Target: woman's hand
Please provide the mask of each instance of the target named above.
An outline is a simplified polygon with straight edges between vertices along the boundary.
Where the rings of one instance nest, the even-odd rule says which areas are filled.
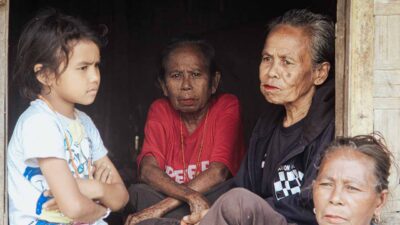
[[[135,225],[140,222],[148,219],[155,218],[159,218],[163,216],[163,211],[159,209],[156,207],[150,207],[134,214],[129,215],[125,223],[125,225]]]
[[[189,215],[183,217],[183,219],[181,221],[181,225],[199,225],[202,218],[207,214],[208,210],[209,209],[207,209],[197,213],[193,213]]]
[[[187,203],[189,204],[190,208],[192,214],[200,213],[205,210],[209,209],[209,204],[207,199],[201,194],[197,192],[196,192],[188,196],[188,201]]]

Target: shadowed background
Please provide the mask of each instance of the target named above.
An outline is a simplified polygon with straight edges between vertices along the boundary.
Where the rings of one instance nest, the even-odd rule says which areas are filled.
[[[159,68],[157,62],[160,51],[170,38],[186,33],[195,34],[209,41],[216,48],[216,56],[222,75],[221,91],[233,93],[241,100],[245,137],[247,142],[259,114],[271,107],[264,99],[259,90],[258,69],[261,50],[263,46],[265,25],[268,20],[292,8],[308,8],[315,12],[326,13],[335,19],[336,9],[336,0],[314,0],[280,1],[275,2],[258,0],[251,1],[229,0],[119,0],[112,1],[90,0],[53,1],[49,0],[11,0],[10,4],[9,63],[10,76],[9,81],[9,128],[8,133],[10,138],[17,119],[30,103],[21,98],[11,78],[17,41],[23,26],[40,9],[47,7],[54,7],[62,12],[83,18],[93,25],[104,24],[108,27],[108,45],[102,50],[101,75],[101,87],[95,102],[89,106],[76,106],[91,116],[97,126],[110,153],[110,157],[118,168],[126,184],[135,182],[136,166],[135,160],[136,154],[134,143],[135,136],[139,136],[139,147],[143,140],[143,130],[148,108],[152,101],[161,96],[161,91],[155,86],[155,78]]]

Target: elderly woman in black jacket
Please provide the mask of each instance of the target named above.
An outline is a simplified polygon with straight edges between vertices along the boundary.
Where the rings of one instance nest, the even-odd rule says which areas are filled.
[[[262,116],[257,123],[250,140],[250,144],[247,155],[234,179],[236,186],[241,188],[232,190],[224,195],[209,209],[208,213],[193,214],[184,218],[182,223],[191,224],[198,223],[199,219],[204,216],[200,224],[216,224],[220,225],[229,224],[291,224],[306,225],[317,224],[313,210],[312,195],[309,188],[316,176],[317,171],[316,167],[323,152],[334,137],[334,81],[332,73],[334,54],[334,23],[325,16],[313,13],[307,10],[292,10],[287,12],[282,16],[275,19],[269,24],[259,68],[260,88],[267,101],[277,105],[274,112]],[[260,197],[266,201],[254,201],[250,199]],[[256,213],[258,208],[264,213]]]

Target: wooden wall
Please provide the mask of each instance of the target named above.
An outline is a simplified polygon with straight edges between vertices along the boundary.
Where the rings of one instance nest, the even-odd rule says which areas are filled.
[[[7,194],[5,186],[6,186],[5,165],[5,152],[7,141],[7,116],[6,112],[7,104],[7,83],[8,77],[7,73],[8,43],[8,19],[9,5],[7,0],[0,0],[0,224],[4,225],[8,224],[7,221],[7,205],[6,200]]]
[[[374,22],[375,26],[374,45],[373,91],[373,129],[382,133],[386,139],[388,145],[394,154],[398,164],[400,164],[400,84],[400,0],[374,0]],[[387,210],[389,214],[386,224],[400,224],[400,218],[399,213],[400,207],[399,171],[393,168],[390,181],[391,185],[391,200],[388,205]]]
[[[336,49],[336,134],[348,136],[370,133],[374,131],[380,132],[385,138],[389,148],[394,154],[396,163],[400,165],[400,44],[400,0],[338,0],[337,5]],[[400,224],[400,194],[399,181],[400,173],[398,168],[392,168],[390,180],[390,198],[382,217],[384,224]]]

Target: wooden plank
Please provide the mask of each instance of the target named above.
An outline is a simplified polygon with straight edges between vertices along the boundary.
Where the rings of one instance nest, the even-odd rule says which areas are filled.
[[[374,10],[374,14],[377,15],[399,15],[400,13],[400,1],[398,0],[375,0]]]
[[[345,63],[347,54],[346,53],[346,0],[339,0],[337,3],[337,17],[336,28],[335,51],[335,132],[336,136],[343,136],[345,127],[344,128],[345,114],[345,79]]]
[[[6,183],[5,162],[6,157],[5,157],[7,141],[7,92],[8,70],[8,34],[9,6],[9,2],[3,0],[4,4],[0,8],[0,116],[0,181],[0,223],[3,225],[8,225],[8,215]]]
[[[374,109],[374,110],[381,109],[400,109],[400,98],[394,98],[378,97],[374,97],[373,101]]]
[[[400,11],[398,15],[386,16],[376,16],[375,19],[375,69],[380,70],[400,70],[400,64],[398,63],[400,60]]]
[[[374,86],[373,90],[374,94],[374,130],[383,133],[389,148],[393,153],[396,162],[399,162],[400,156],[400,142],[397,141],[400,136],[400,108],[400,65],[397,64],[400,60],[400,0],[375,0],[375,5],[374,9],[375,17],[375,57]],[[399,171],[392,167],[391,175],[389,180],[390,186],[389,190],[390,194],[383,216],[384,224],[399,224],[400,218],[400,202]]]
[[[375,70],[374,73],[374,97],[383,97],[400,98],[400,70]]]
[[[387,83],[400,84],[400,70],[374,70],[374,83],[382,84]],[[399,53],[400,55],[400,52]]]
[[[399,162],[400,158],[400,151],[397,150],[400,149],[400,142],[398,142],[400,135],[400,126],[396,126],[400,123],[400,110],[389,110],[386,109],[382,110],[374,110],[374,131],[379,131],[385,138],[388,147],[392,152],[395,158],[395,162]],[[399,174],[396,168],[392,167],[391,175],[389,179],[389,188],[390,194],[389,201],[386,207],[385,212],[398,212],[400,208],[400,186],[398,185],[399,181]]]
[[[346,61],[346,67],[347,73],[346,77],[347,89],[348,90],[345,94],[347,121],[345,121],[345,135],[353,136],[359,134],[365,134],[373,131],[373,95],[372,91],[373,83],[374,43],[374,33],[373,0],[351,0],[347,5],[348,15],[346,16],[347,20],[346,30],[351,32],[346,33],[348,47],[347,51],[348,58]]]

